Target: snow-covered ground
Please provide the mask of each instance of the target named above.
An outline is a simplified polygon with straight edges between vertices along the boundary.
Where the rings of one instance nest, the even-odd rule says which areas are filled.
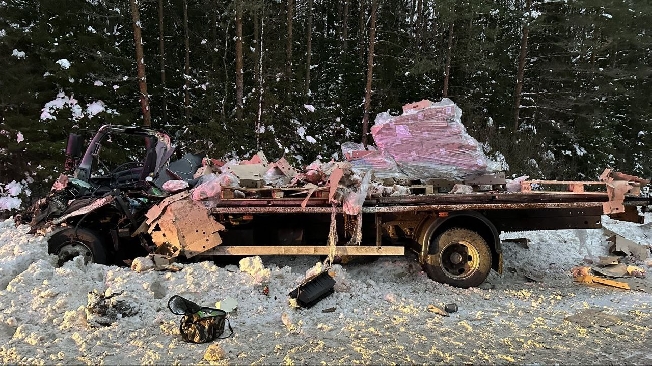
[[[45,238],[28,235],[26,225],[15,229],[11,220],[0,222],[0,361],[4,364],[406,364],[455,363],[586,364],[652,364],[652,293],[574,284],[569,271],[586,257],[608,254],[603,230],[566,230],[503,234],[502,239],[528,237],[528,248],[507,240],[503,242],[505,274],[492,273],[482,288],[460,289],[430,281],[412,257],[384,257],[372,263],[335,265],[336,292],[308,310],[289,307],[287,295],[319,259],[315,257],[263,257],[264,270],[252,274],[235,265],[218,266],[209,261],[187,264],[178,272],[148,271],[140,273],[118,266],[84,265],[77,259],[57,268],[55,258],[47,254]],[[234,337],[205,344],[188,344],[181,339],[178,326],[180,318],[167,309],[167,300],[175,293],[208,307],[229,296],[238,300],[238,309],[228,317],[235,331]],[[119,318],[109,326],[97,326],[85,315],[89,292],[114,293],[138,314]],[[652,226],[621,223],[604,218],[606,228],[641,244],[652,244]],[[429,305],[441,306],[455,302],[460,310],[447,318],[427,310]],[[269,286],[269,295],[262,294],[263,285]],[[643,283],[652,285],[649,274]]]

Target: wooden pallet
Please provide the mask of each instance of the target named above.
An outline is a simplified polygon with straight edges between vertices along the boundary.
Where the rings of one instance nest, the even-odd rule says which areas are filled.
[[[409,190],[411,194],[418,195],[429,195],[434,193],[435,189],[433,185],[413,185],[408,187]]]
[[[572,193],[581,193],[585,192],[585,186],[592,185],[600,185],[604,186],[606,184],[604,182],[596,181],[569,181],[547,180],[529,180],[521,182],[521,192],[531,192],[533,184],[542,185],[567,186],[567,192]]]
[[[236,189],[232,188],[223,188],[221,198],[226,199],[243,198],[241,194],[244,194],[244,198],[269,198],[273,199],[292,198],[304,198],[308,196],[310,192],[310,188],[300,187],[285,188],[264,187],[260,188],[240,188]],[[329,191],[329,187],[319,187],[312,193],[311,197],[316,198],[328,198]],[[236,191],[243,192],[237,195]]]

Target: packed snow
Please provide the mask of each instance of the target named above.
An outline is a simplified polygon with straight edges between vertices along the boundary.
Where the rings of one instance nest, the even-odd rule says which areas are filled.
[[[318,257],[251,257],[225,265],[207,261],[185,264],[179,272],[148,270],[140,273],[125,267],[85,264],[78,257],[57,268],[57,258],[47,254],[46,237],[27,235],[28,226],[15,227],[12,219],[0,223],[0,361],[4,364],[425,364],[435,363],[604,364],[652,364],[652,295],[648,292],[574,284],[569,270],[587,257],[607,255],[606,231],[601,229],[544,231],[503,234],[504,274],[493,273],[480,288],[460,289],[430,281],[411,255],[381,258],[369,264],[359,260],[333,267],[336,292],[307,310],[290,307],[287,296],[318,263]],[[234,336],[205,344],[184,343],[179,334],[180,317],[167,310],[167,300],[177,294],[206,307],[237,300],[237,309],[228,315]],[[88,300],[101,294],[113,295],[127,306],[104,327],[87,309]],[[617,222],[604,217],[605,228],[642,244],[651,244],[652,226]],[[431,310],[454,302],[460,309],[446,317]],[[507,239],[528,238],[527,247]]]

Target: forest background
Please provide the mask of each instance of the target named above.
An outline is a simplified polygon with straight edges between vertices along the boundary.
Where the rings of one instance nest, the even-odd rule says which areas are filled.
[[[11,181],[31,182],[32,197],[40,196],[63,169],[65,143],[68,133],[90,131],[103,124],[149,125],[173,135],[179,130],[182,148],[220,158],[246,158],[262,149],[271,160],[285,156],[295,164],[307,164],[315,160],[343,159],[339,146],[345,141],[373,140],[366,132],[378,112],[400,113],[402,105],[424,99],[435,101],[448,96],[463,110],[462,122],[490,157],[503,157],[509,166],[508,176],[529,175],[534,178],[595,180],[606,166],[648,178],[652,175],[651,135],[652,113],[652,3],[648,1],[564,0],[359,0],[233,0],[0,0],[0,195],[6,195]]]

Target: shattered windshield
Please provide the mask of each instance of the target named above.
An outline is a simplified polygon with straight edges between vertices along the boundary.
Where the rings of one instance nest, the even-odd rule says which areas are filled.
[[[114,133],[106,136],[103,140],[99,149],[94,159],[92,170],[94,176],[103,176],[118,171],[125,170],[142,166],[143,161],[146,154],[146,137],[141,135],[118,134]]]

